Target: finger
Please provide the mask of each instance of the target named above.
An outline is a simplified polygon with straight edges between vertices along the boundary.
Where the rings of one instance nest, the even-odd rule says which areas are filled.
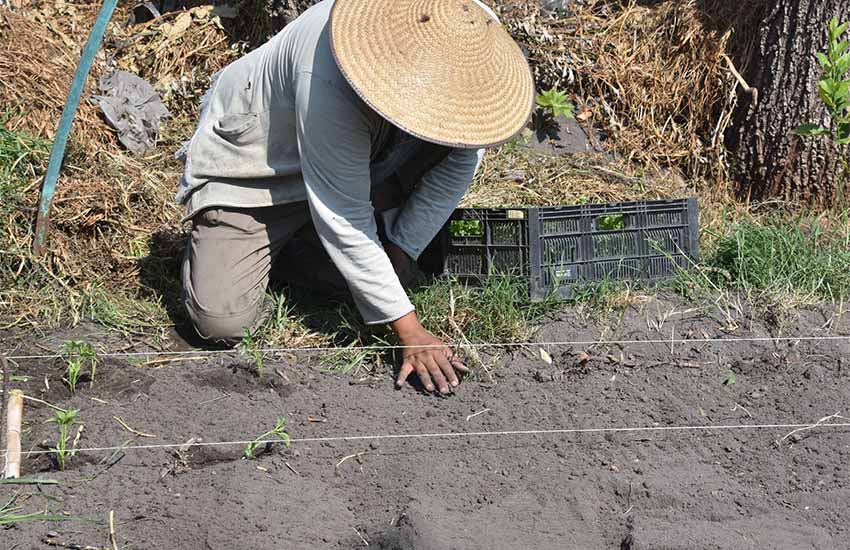
[[[440,366],[437,361],[435,354],[428,354],[422,358],[427,367],[432,380],[438,388],[440,393],[444,395],[449,393],[450,389],[447,381]]]
[[[415,369],[420,381],[425,389],[429,392],[434,392],[434,385],[430,376],[428,370],[424,364],[423,364],[421,359],[418,359],[415,364]]]
[[[460,359],[456,357],[452,357],[450,361],[453,367],[457,370],[465,374],[469,374],[470,370]]]
[[[400,369],[398,375],[396,382],[396,386],[399,387],[403,386],[408,377],[414,370],[413,365],[409,362],[405,362]]]
[[[450,363],[450,359],[439,354],[437,358],[437,363],[446,379],[451,386],[457,386],[459,383],[459,381],[451,362]]]

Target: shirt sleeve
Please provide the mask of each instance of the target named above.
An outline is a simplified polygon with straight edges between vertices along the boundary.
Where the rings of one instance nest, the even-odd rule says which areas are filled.
[[[387,238],[403,250],[410,257],[416,260],[444,225],[468,189],[472,179],[483,156],[484,150],[464,149],[455,149],[439,164],[424,175],[421,181],[396,217],[387,226]]]
[[[362,105],[352,92],[343,90],[315,75],[303,72],[295,93],[297,136],[302,172],[313,222],[319,237],[328,254],[347,282],[356,304],[367,324],[375,324],[391,322],[414,310],[379,240],[370,195],[370,161],[371,143],[369,121]]]

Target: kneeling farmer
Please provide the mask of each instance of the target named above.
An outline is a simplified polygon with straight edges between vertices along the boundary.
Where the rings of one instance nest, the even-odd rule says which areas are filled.
[[[198,333],[208,340],[234,342],[263,320],[262,309],[271,274],[281,269],[314,288],[349,291],[367,324],[389,324],[405,349],[398,385],[415,371],[426,389],[446,393],[466,368],[441,341],[423,329],[403,286],[416,259],[445,223],[468,188],[485,147],[503,143],[518,133],[529,119],[534,99],[533,79],[521,50],[501,27],[493,13],[475,0],[326,0],[313,6],[267,43],[220,71],[203,102],[198,127],[185,151],[185,171],[177,197],[185,205],[192,229],[183,267],[184,304]]]

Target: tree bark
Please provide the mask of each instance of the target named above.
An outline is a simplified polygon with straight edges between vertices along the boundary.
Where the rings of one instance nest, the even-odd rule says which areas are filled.
[[[826,23],[835,16],[842,20],[850,19],[850,0],[772,0],[765,3],[763,15],[755,26],[756,36],[747,36],[743,33],[735,38],[739,52],[749,50],[748,54],[738,58],[738,64],[744,66],[743,76],[750,86],[758,89],[758,97],[742,92],[727,138],[727,144],[732,154],[733,172],[740,194],[753,200],[779,199],[824,206],[836,199],[839,182],[845,185],[841,152],[828,138],[800,138],[791,131],[800,124],[812,122],[827,124],[827,114],[818,97],[818,81],[822,73],[814,53],[826,50]]]

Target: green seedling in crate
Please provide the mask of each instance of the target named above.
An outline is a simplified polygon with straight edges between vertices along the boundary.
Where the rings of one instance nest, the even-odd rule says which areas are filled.
[[[459,237],[480,237],[483,233],[481,220],[452,220],[450,223],[449,230],[452,236]]]
[[[259,446],[265,443],[267,444],[267,438],[275,436],[283,442],[286,447],[289,447],[290,443],[290,436],[285,430],[285,418],[282,417],[277,419],[274,427],[256,438],[245,447],[243,454],[246,459],[254,459],[256,451]]]
[[[47,422],[57,424],[59,431],[57,443],[55,447],[51,449],[57,459],[58,465],[60,470],[64,471],[67,460],[75,454],[76,441],[69,446],[70,432],[73,425],[79,424],[78,419],[79,410],[75,409],[60,410],[55,411],[53,416]]]
[[[71,392],[75,393],[77,384],[87,367],[88,368],[90,383],[90,388],[94,383],[98,359],[93,347],[88,342],[70,340],[63,343],[63,352],[66,362],[66,373],[65,380]]]

